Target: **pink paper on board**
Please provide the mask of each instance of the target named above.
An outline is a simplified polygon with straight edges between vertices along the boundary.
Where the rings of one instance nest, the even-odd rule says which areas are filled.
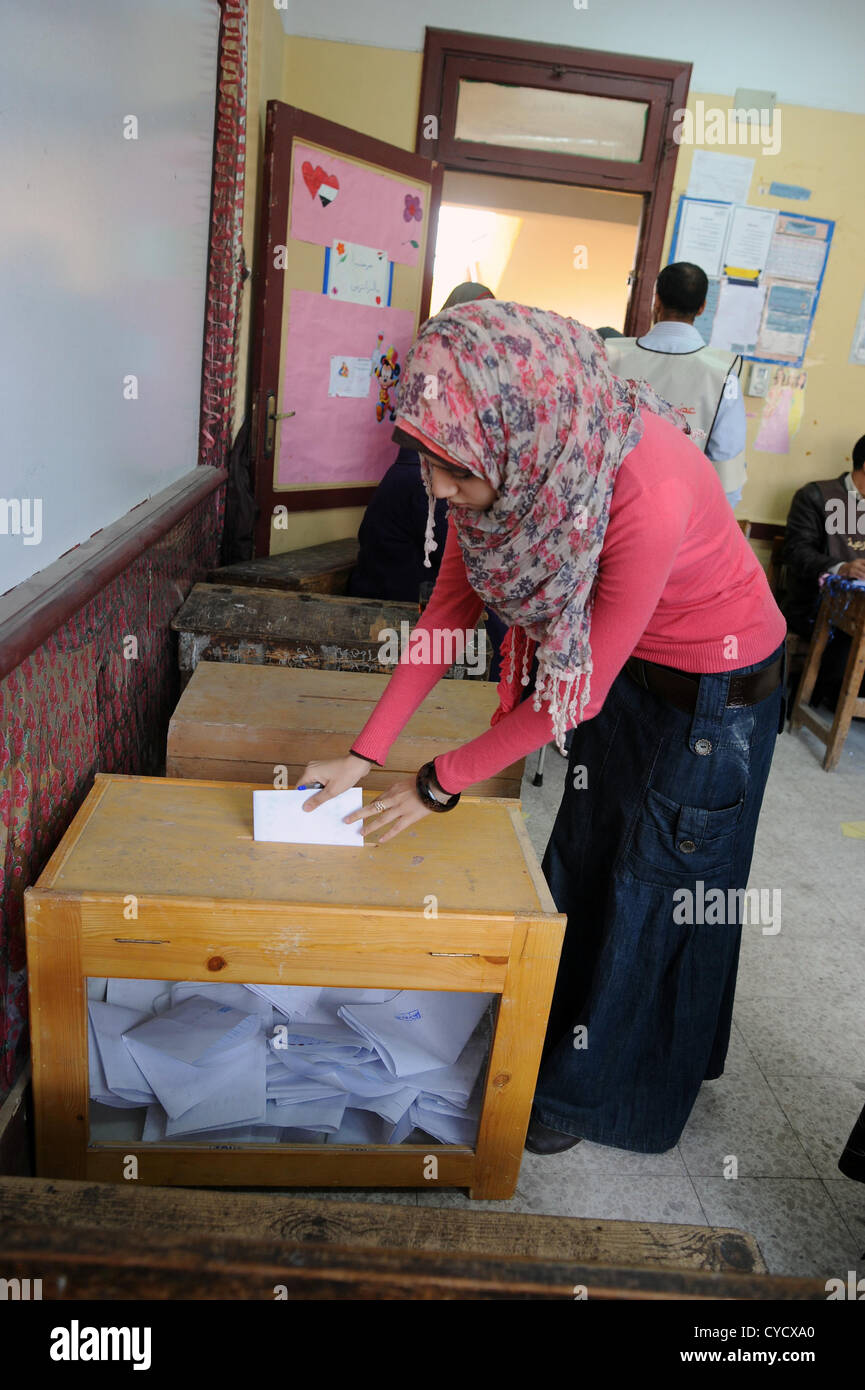
[[[318,485],[379,481],[396,456],[397,446],[390,440],[394,425],[383,401],[381,422],[376,413],[383,387],[383,379],[373,376],[367,398],[333,397],[328,394],[331,356],[376,358],[375,363],[393,347],[392,361],[400,370],[415,334],[415,317],[411,311],[331,301],[324,294],[291,290],[288,329],[283,351],[283,410],[297,413],[281,425],[277,486]],[[389,361],[384,374],[394,382],[389,389],[388,406],[396,401],[396,379]]]
[[[427,213],[427,190],[301,144],[295,144],[290,231],[291,238],[327,246],[338,239],[386,251],[389,260],[412,266],[417,264],[421,232]]]

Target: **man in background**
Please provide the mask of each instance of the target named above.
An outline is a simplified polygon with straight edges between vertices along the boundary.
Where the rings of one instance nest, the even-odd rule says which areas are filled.
[[[738,377],[742,362],[741,356],[707,347],[694,322],[704,312],[709,282],[703,270],[695,264],[680,262],[666,266],[658,276],[653,307],[653,329],[641,338],[615,338],[607,342],[607,356],[613,370],[620,377],[648,381],[662,397],[684,411],[698,442],[717,471],[732,507],[740,501],[746,475],[745,455],[746,425],[744,401]]]
[[[794,495],[788,516],[782,560],[785,568],[785,592],[781,605],[790,630],[810,641],[820,602],[820,578],[826,572],[836,573],[847,579],[865,581],[865,439],[863,435],[852,449],[852,469],[835,478],[811,482],[799,488]],[[832,705],[836,703],[849,652],[850,638],[843,632],[835,630],[825,650],[811,702],[814,706],[825,700]]]

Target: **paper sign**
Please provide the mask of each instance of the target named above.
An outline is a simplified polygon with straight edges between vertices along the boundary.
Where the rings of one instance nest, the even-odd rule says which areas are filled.
[[[343,818],[362,807],[362,793],[360,788],[352,788],[324,803],[310,812],[302,811],[303,804],[315,794],[313,790],[253,791],[254,840],[285,843],[363,847],[362,822],[347,825],[343,824]]]
[[[733,203],[746,203],[755,164],[753,157],[735,156],[712,151],[696,149],[692,161],[687,192],[688,197],[713,199]]]
[[[724,259],[727,267],[740,267],[761,271],[766,265],[776,221],[776,214],[774,210],[742,206],[733,208],[727,243],[724,252]],[[727,273],[732,275],[733,271],[728,268]]]
[[[729,205],[706,202],[685,202],[682,207],[675,260],[691,262],[701,267],[709,278],[720,276],[722,267],[722,257],[726,241],[731,209]]]
[[[380,248],[390,260],[412,266],[417,264],[427,206],[428,191],[420,186],[335,155],[328,151],[296,143],[294,149],[290,223],[291,238],[331,247],[335,239]]]
[[[330,359],[329,389],[327,393],[331,396],[354,398],[368,398],[372,376],[372,363],[369,357],[341,357],[337,356]]]
[[[712,327],[711,346],[734,352],[747,352],[757,340],[766,291],[756,285],[733,284],[728,281],[721,284],[719,300]]]
[[[281,425],[279,439],[278,486],[379,482],[397,455],[391,436],[402,364],[414,338],[415,318],[413,311],[337,302],[320,293],[292,290],[290,294],[288,332],[284,341],[282,366],[285,409],[295,409],[295,416]],[[331,359],[336,353],[373,359],[374,376],[368,396],[342,400],[337,407],[329,392]]]
[[[391,265],[385,252],[373,249],[354,243],[335,240],[327,255],[324,290],[328,295],[341,301],[376,306],[386,306],[389,302],[389,292]]]

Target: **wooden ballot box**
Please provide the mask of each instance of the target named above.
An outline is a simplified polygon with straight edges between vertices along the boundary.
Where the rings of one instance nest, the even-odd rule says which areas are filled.
[[[100,775],[36,885],[25,892],[38,1172],[42,1177],[118,1181],[133,1175],[143,1184],[286,1187],[465,1187],[474,1198],[509,1199],[515,1189],[564,929],[528,838],[517,802],[466,798],[448,815],[430,815],[383,846],[342,847],[263,843],[252,840],[252,787],[247,784]],[[237,1143],[100,1137],[89,1115],[87,980],[102,977],[156,981],[223,982],[485,993],[498,996],[475,1144]]]
[[[272,785],[276,768],[285,768],[286,785],[295,786],[308,761],[344,757],[387,685],[388,677],[361,673],[212,663],[205,660],[198,664],[169,723],[166,772],[168,776],[265,783]],[[430,760],[484,733],[498,704],[497,689],[491,682],[438,682],[392,746],[384,769],[372,768],[362,781],[365,790],[387,789],[402,775],[412,774]],[[519,798],[524,759],[471,789],[474,795]]]

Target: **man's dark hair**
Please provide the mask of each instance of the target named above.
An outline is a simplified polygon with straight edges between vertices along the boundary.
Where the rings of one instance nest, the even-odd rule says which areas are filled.
[[[664,307],[674,312],[685,315],[695,315],[705,301],[708,290],[708,279],[704,271],[697,265],[685,262],[669,264],[660,272],[656,284],[656,292]]]
[[[861,436],[852,449],[852,464],[853,470],[859,470],[865,467],[865,436]]]

